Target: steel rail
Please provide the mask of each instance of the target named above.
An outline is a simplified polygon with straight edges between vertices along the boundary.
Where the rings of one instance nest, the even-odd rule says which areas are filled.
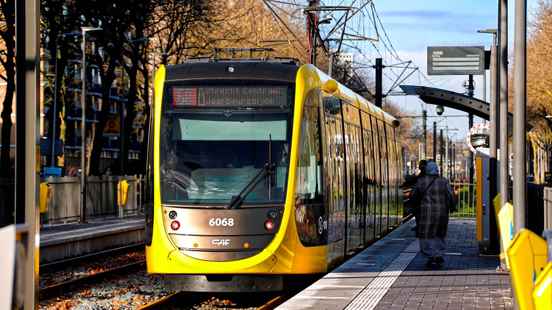
[[[108,269],[95,273],[91,273],[84,276],[77,277],[72,279],[49,285],[39,289],[39,299],[44,300],[52,297],[61,295],[69,289],[74,286],[80,286],[98,281],[108,276],[124,272],[140,266],[145,266],[145,260],[138,261],[122,265]]]

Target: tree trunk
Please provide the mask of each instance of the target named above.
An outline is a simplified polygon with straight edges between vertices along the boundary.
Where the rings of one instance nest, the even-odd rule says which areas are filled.
[[[108,69],[104,76],[102,76],[102,107],[99,113],[99,117],[98,122],[96,125],[96,133],[93,140],[93,144],[91,153],[90,158],[90,175],[100,175],[104,172],[100,170],[101,153],[103,146],[103,134],[106,123],[107,123],[110,99],[110,92],[112,83],[114,79],[115,61],[111,60]]]
[[[15,4],[13,1],[9,1],[4,3],[1,9],[5,19],[6,29],[2,36],[5,44],[6,60],[4,68],[7,80],[6,81],[6,92],[3,103],[3,109],[1,116],[3,122],[1,131],[2,143],[0,154],[0,177],[9,177],[13,175],[14,171],[12,171],[10,155],[11,149],[11,137],[12,123],[11,119],[13,99],[15,91]]]
[[[11,146],[11,138],[12,122],[11,118],[12,110],[13,99],[15,90],[15,84],[14,79],[9,77],[9,72],[8,75],[8,80],[6,90],[6,94],[4,98],[3,105],[3,110],[1,116],[3,122],[1,136],[2,134],[2,142],[0,160],[0,176],[8,178],[12,173],[12,163],[10,158]]]
[[[143,113],[145,118],[144,139],[141,145],[139,162],[142,163],[141,170],[137,173],[145,175],[147,171],[148,159],[148,144],[154,142],[149,140],[150,121],[151,113],[149,95],[149,77],[147,69],[143,69],[145,70],[140,70],[144,77],[143,97],[144,103],[144,109]]]
[[[129,71],[129,76],[130,82],[128,95],[127,99],[126,108],[127,113],[124,119],[123,134],[123,141],[124,145],[121,154],[121,158],[124,162],[124,165],[122,165],[121,174],[125,174],[128,173],[128,158],[131,134],[133,130],[132,126],[136,115],[136,112],[134,107],[137,97],[137,77],[138,69],[137,58],[135,62],[134,60]]]

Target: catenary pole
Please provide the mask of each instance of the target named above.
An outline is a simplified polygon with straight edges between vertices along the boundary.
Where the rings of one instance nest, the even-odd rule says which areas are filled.
[[[500,0],[499,10],[500,15],[498,43],[499,49],[498,51],[499,59],[498,69],[499,73],[499,78],[497,81],[497,86],[499,90],[499,99],[500,103],[499,108],[499,129],[500,150],[499,155],[499,189],[501,196],[501,203],[503,204],[509,201],[509,177],[508,122],[508,9],[507,0]]]
[[[375,71],[375,105],[380,108],[382,107],[383,93],[382,82],[383,84],[383,62],[382,58],[376,58],[375,61],[375,67],[374,65]],[[426,147],[425,144],[424,147]],[[425,148],[424,151],[426,150]]]
[[[432,149],[433,160],[435,161],[437,157],[437,122],[434,121],[433,124],[433,151]]]
[[[424,109],[422,112],[423,122],[423,158],[420,159],[426,159],[427,157],[427,110]]]
[[[514,181],[513,188],[514,224],[516,233],[526,226],[526,167],[526,129],[525,125],[526,117],[526,0],[516,0],[515,5],[515,44],[514,55],[515,59],[514,84],[514,133],[513,137],[514,151],[513,180]]]
[[[16,303],[15,308],[21,308],[26,310],[35,309],[38,303],[38,286],[39,232],[38,191],[39,177],[36,156],[39,143],[39,128],[40,68],[40,2],[36,0],[17,0],[15,4],[16,28],[16,58],[23,61],[16,61],[16,136],[15,207],[15,215],[16,223],[20,225],[19,229],[26,232],[21,241],[25,247],[24,261],[17,263],[23,266],[22,275],[17,272],[17,277],[21,280],[23,291],[13,292],[24,299],[15,298]]]

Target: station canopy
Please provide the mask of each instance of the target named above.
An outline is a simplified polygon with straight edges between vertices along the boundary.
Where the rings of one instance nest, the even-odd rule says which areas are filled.
[[[406,95],[416,95],[423,101],[429,104],[440,105],[468,113],[479,117],[486,120],[489,120],[490,110],[490,104],[485,101],[459,93],[447,90],[432,87],[409,85],[400,85],[400,87]],[[512,114],[508,112],[508,133],[511,134],[512,130]]]

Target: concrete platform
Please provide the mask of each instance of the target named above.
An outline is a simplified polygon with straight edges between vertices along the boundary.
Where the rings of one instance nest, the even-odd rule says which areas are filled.
[[[419,251],[419,245],[412,229],[414,222],[410,221],[383,238],[277,308],[279,309],[465,309],[513,309],[508,273],[495,271],[500,261],[495,257],[481,257],[478,253],[478,247],[475,237],[475,221],[468,219],[450,219],[447,241],[448,245],[443,268],[435,271],[425,268],[426,260]]]
[[[94,219],[84,224],[73,224],[49,226],[41,229],[40,236],[40,264],[48,263],[114,248],[143,243],[144,237],[144,221],[143,217],[132,217],[130,218],[108,218]]]

